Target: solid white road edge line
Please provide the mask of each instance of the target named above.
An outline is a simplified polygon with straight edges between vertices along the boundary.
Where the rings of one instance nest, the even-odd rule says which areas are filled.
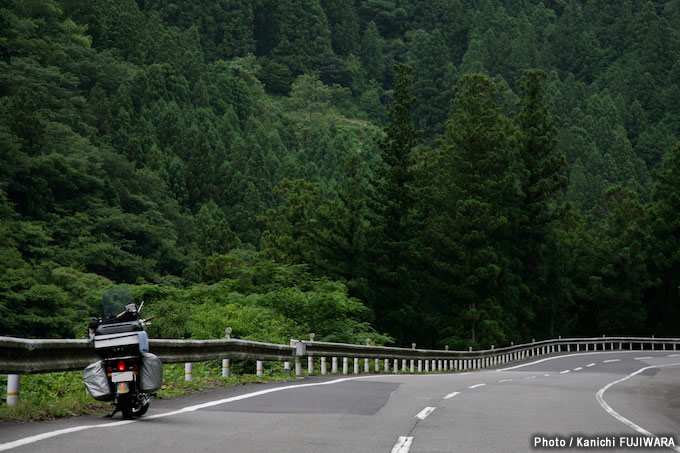
[[[423,420],[433,412],[436,408],[437,407],[426,407],[416,415],[416,418]]]
[[[498,369],[495,371],[508,371],[529,366],[533,365],[547,361],[565,358],[570,357],[582,356],[586,355],[607,354],[623,354],[638,353],[641,351],[616,350],[618,351],[600,351],[586,352],[548,357],[527,363],[505,368]],[[653,358],[652,356],[647,358]]]
[[[205,408],[275,392],[313,386],[329,385],[352,380],[377,378],[396,377],[406,377],[402,375],[384,374],[386,375],[376,375],[352,377],[336,379],[331,381],[316,383],[300,384],[277,387],[205,403],[187,407],[177,410],[160,414],[146,416],[142,419],[128,420],[67,428],[39,434],[0,444],[0,451],[5,451],[51,438],[62,435],[90,429],[115,427],[137,422],[161,418],[199,410]],[[423,374],[417,376],[441,376],[435,374],[431,375]],[[452,374],[452,376],[463,375],[468,373]]]
[[[0,451],[4,451],[62,435],[90,429],[118,427],[124,425],[141,421],[151,420],[195,411],[209,407],[250,398],[270,393],[313,386],[328,385],[353,380],[392,376],[395,375],[376,375],[370,376],[351,377],[338,379],[330,381],[317,383],[299,384],[272,388],[209,402],[192,406],[169,412],[153,415],[147,415],[143,419],[129,420],[68,428],[47,432],[0,444]]]
[[[596,397],[598,402],[606,412],[626,425],[641,434],[646,436],[657,437],[657,436],[641,427],[630,420],[622,416],[608,405],[604,400],[603,396],[606,391],[613,386],[641,373],[648,369],[655,368],[675,366],[680,366],[680,363],[671,364],[644,367],[618,380],[612,382],[606,385],[597,392]],[[671,448],[676,451],[680,452],[680,446],[676,446]]]
[[[397,441],[390,453],[408,453],[414,437],[400,436]]]

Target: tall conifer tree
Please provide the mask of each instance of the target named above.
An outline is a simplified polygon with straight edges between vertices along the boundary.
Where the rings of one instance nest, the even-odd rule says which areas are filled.
[[[399,341],[409,344],[416,339],[419,311],[415,306],[415,282],[413,276],[413,243],[412,212],[414,201],[411,194],[413,179],[411,171],[412,151],[420,142],[420,132],[415,129],[412,119],[412,111],[415,100],[409,92],[411,67],[406,65],[395,65],[397,76],[394,88],[394,99],[389,113],[390,123],[385,129],[385,136],[377,141],[383,165],[378,169],[377,196],[374,205],[373,229],[369,243],[371,259],[375,267],[369,277],[373,293],[371,297],[378,327],[393,333]]]
[[[551,224],[557,215],[557,194],[566,188],[566,180],[560,173],[566,163],[564,157],[556,152],[557,138],[556,119],[550,114],[550,106],[545,88],[545,73],[541,71],[526,71],[519,84],[525,95],[520,104],[520,110],[517,120],[519,127],[520,180],[522,191],[520,219],[516,219],[518,227],[519,249],[523,269],[522,274],[523,282],[529,289],[529,298],[535,305],[542,298],[547,290],[545,283],[540,281],[544,276],[542,252],[545,246]],[[544,319],[538,319],[544,326]]]
[[[497,88],[488,77],[478,74],[465,76],[460,80],[447,129],[444,146],[436,166],[433,181],[433,214],[428,223],[428,234],[432,255],[433,269],[444,296],[440,310],[458,329],[450,329],[449,344],[459,344],[465,341],[483,345],[500,344],[508,340],[506,322],[503,307],[510,295],[508,286],[501,283],[510,280],[505,274],[507,267],[503,250],[508,228],[509,210],[516,205],[515,183],[511,159],[515,150],[514,129],[509,119],[502,114],[496,100]]]

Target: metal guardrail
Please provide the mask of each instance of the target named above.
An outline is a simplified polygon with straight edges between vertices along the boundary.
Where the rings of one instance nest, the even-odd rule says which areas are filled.
[[[496,358],[524,353],[524,357],[556,352],[572,351],[657,348],[662,349],[668,347],[674,350],[680,345],[680,338],[621,337],[581,338],[555,339],[476,351],[455,351],[375,346],[309,341],[291,340],[291,345],[276,344],[234,339],[200,340],[150,339],[150,349],[166,363],[198,362],[228,358],[270,361],[293,361],[298,357],[347,357],[407,360],[465,360]],[[89,340],[81,339],[28,339],[9,337],[0,337],[0,374],[33,374],[60,371],[80,370],[98,358]]]
[[[89,364],[99,359],[94,349],[88,340],[27,339],[8,337],[0,337],[0,374],[32,374],[83,369]]]
[[[545,354],[544,350],[574,351],[589,350],[605,350],[624,349],[623,344],[630,348],[644,349],[642,345],[653,346],[659,345],[662,350],[666,346],[671,346],[674,350],[680,343],[679,338],[617,337],[593,337],[591,338],[574,338],[545,340],[541,341],[499,348],[471,351],[458,351],[396,348],[392,347],[353,345],[348,344],[308,341],[300,341],[304,346],[298,349],[298,355],[315,357],[330,356],[348,356],[364,358],[381,358],[405,360],[416,359],[435,359],[439,360],[456,359],[477,359],[495,357],[516,353],[536,351],[541,355]]]
[[[34,374],[52,372],[81,370],[99,358],[89,340],[77,340],[27,339],[8,337],[0,337],[0,374]],[[228,358],[274,361],[294,361],[295,348],[291,346],[233,339],[213,340],[190,340],[156,339],[149,341],[150,350],[165,363],[199,362]]]
[[[374,372],[380,372],[380,359],[384,360],[381,372],[398,372],[401,360],[401,372],[412,372],[416,372],[472,370],[496,366],[548,354],[576,351],[667,349],[677,350],[680,343],[679,338],[617,337],[595,337],[591,338],[562,338],[476,351],[456,351],[404,348],[292,340],[290,345],[275,344],[233,339],[211,340],[190,340],[158,339],[149,341],[150,350],[165,363],[186,363],[187,379],[191,377],[191,363],[223,359],[223,376],[228,376],[229,359],[241,359],[256,360],[258,376],[263,374],[262,361],[284,361],[284,369],[289,369],[291,362],[295,362],[295,374],[302,375],[301,358],[307,356],[308,374],[314,373],[314,362],[318,357],[321,362],[321,374],[327,374],[327,357],[332,358],[332,372],[338,372],[338,358],[343,360],[342,374],[349,374],[349,358],[353,358],[353,374],[360,373],[359,359],[364,359],[363,372],[370,372],[369,359],[375,359]],[[0,336],[0,374],[8,374],[8,404],[18,401],[19,375],[64,371],[81,370],[98,358],[89,340],[27,339]]]

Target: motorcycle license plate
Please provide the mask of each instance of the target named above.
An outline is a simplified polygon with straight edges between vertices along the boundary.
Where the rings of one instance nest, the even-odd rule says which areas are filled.
[[[125,372],[116,372],[112,373],[112,382],[116,383],[119,382],[123,382],[132,381],[133,379],[133,372],[131,371],[127,371]]]

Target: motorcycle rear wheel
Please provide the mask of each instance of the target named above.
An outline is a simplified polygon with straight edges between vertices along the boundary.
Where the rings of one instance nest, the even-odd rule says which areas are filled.
[[[124,419],[128,420],[143,416],[148,411],[151,398],[145,394],[133,396],[131,395],[127,395],[121,399],[119,395],[118,406]]]
[[[147,403],[143,405],[137,410],[136,411],[133,409],[132,413],[134,417],[140,417],[144,415],[148,411],[149,407],[149,403],[147,401]]]

